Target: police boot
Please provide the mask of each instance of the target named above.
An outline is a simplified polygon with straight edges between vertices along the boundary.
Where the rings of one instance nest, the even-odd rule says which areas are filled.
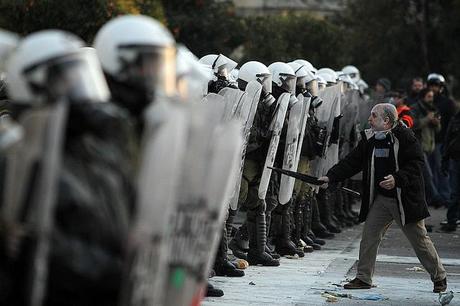
[[[266,224],[265,215],[255,217],[257,222],[251,222],[248,220],[247,224],[249,239],[249,249],[248,253],[247,260],[250,265],[276,266],[279,266],[279,261],[275,259],[269,254],[265,252],[266,242]]]
[[[236,229],[234,226],[234,220],[237,213],[237,210],[234,210],[230,208],[228,210],[228,215],[225,224],[227,232],[227,237],[228,241],[231,241],[233,237],[234,237],[236,233]]]
[[[340,233],[340,231],[336,224],[332,221],[332,210],[331,203],[328,192],[324,190],[320,190],[317,197],[318,201],[319,213],[321,222],[327,229],[329,231],[333,233]]]
[[[244,276],[244,271],[238,269],[229,261],[227,256],[228,248],[228,244],[226,227],[224,226],[222,237],[220,241],[216,255],[214,266],[214,271],[217,276],[240,277]]]
[[[311,229],[310,231],[309,231],[307,236],[315,243],[321,246],[325,245],[326,243],[326,241],[317,237]]]
[[[245,221],[236,232],[235,236],[230,242],[228,246],[231,249],[234,256],[241,259],[247,260],[247,253],[249,249],[249,241],[248,234],[247,221]]]
[[[318,204],[317,197],[313,197],[311,200],[312,206],[312,230],[315,235],[319,238],[324,239],[330,239],[334,238],[335,235],[333,233],[329,232],[327,228],[323,225],[320,219],[319,209]]]
[[[303,226],[301,230],[301,239],[305,242],[307,246],[310,246],[312,250],[321,250],[321,245],[313,241],[313,239],[308,236],[308,235],[311,230],[311,223],[312,215],[311,206],[311,202],[307,195],[306,195],[302,197],[302,201],[304,201],[304,205],[302,206],[303,214]]]
[[[278,254],[282,256],[288,255],[289,256],[295,256],[296,254],[300,257],[304,257],[304,252],[297,248],[296,244],[291,240],[291,228],[290,224],[291,222],[290,213],[290,209],[291,202],[281,205],[276,209],[278,214],[280,213],[280,224],[279,231],[275,239],[275,248]]]
[[[298,249],[302,250],[306,253],[310,253],[314,250],[312,246],[307,243],[304,238],[307,236],[304,234],[307,227],[307,223],[305,211],[305,199],[302,197],[296,201],[295,207],[293,213],[292,219],[294,220],[294,227],[292,231],[292,239],[296,245]]]
[[[247,215],[247,225],[249,238],[249,242],[248,261],[250,265],[256,265],[260,264],[266,266],[279,266],[279,261],[274,259],[270,254],[266,252],[267,237],[266,216],[265,214],[267,205],[265,201],[259,199],[255,201],[256,206],[248,210]]]
[[[274,259],[280,259],[281,256],[277,253],[276,253],[274,245],[273,245],[270,243],[272,239],[271,238],[271,212],[267,211],[266,214],[266,226],[267,238],[266,249],[265,247],[266,252],[270,254]]]

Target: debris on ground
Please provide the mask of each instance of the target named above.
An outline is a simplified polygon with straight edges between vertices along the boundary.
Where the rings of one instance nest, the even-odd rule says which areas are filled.
[[[250,283],[249,281],[249,285],[255,286],[256,284],[255,283],[251,281]]]
[[[447,305],[451,302],[454,297],[454,295],[453,291],[451,291],[447,292],[439,293],[439,301],[442,306]]]
[[[337,291],[329,291],[327,290],[321,293],[321,297],[325,297],[327,302],[337,302],[339,298],[346,298],[354,300],[361,300],[376,301],[380,301],[387,300],[389,299],[380,294],[358,294],[354,295],[346,293],[341,293]]]
[[[325,298],[326,298],[326,302],[333,303],[338,301],[338,298],[333,295],[326,293],[322,293],[321,296]]]
[[[415,266],[411,268],[406,268],[407,271],[422,272],[426,272],[426,270],[420,267],[416,266]]]
[[[353,294],[352,299],[356,300],[360,300],[377,301],[382,301],[387,300],[389,299],[380,294],[364,294],[362,295],[354,295]]]
[[[249,267],[249,263],[246,260],[242,259],[239,259],[232,261],[232,263],[236,268],[241,269],[245,269]]]

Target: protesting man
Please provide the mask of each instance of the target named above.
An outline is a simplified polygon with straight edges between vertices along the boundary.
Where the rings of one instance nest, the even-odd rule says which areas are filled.
[[[387,229],[395,221],[409,240],[416,254],[424,268],[430,273],[434,286],[433,292],[441,292],[447,289],[446,272],[443,266],[431,240],[427,234],[424,221],[429,215],[425,199],[422,173],[422,169],[424,161],[421,147],[412,131],[404,127],[399,123],[396,108],[390,104],[376,104],[372,110],[368,120],[371,128],[362,133],[362,139],[356,148],[342,160],[329,170],[327,174],[319,179],[325,183],[323,187],[330,183],[341,182],[363,170],[363,185],[362,204],[360,214],[360,222],[365,221],[361,243],[356,278],[344,285],[344,289],[370,289],[379,245]]]

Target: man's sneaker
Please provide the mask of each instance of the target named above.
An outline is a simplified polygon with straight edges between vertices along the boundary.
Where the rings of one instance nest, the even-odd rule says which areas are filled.
[[[371,285],[364,282],[357,278],[354,279],[348,283],[344,285],[344,289],[369,289],[372,287]]]
[[[447,225],[448,224],[448,220],[446,219],[442,221],[441,220],[440,225]],[[456,224],[457,226],[460,225],[460,219],[456,221]]]
[[[447,224],[442,226],[441,226],[440,230],[444,232],[452,232],[456,231],[457,227],[457,225],[453,224]]]
[[[446,291],[447,287],[447,280],[445,277],[443,280],[439,281],[435,281],[434,284],[433,292],[435,293],[439,293],[445,291]]]

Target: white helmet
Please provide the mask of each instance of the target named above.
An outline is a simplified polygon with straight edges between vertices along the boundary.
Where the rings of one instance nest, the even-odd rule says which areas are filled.
[[[318,71],[317,70],[311,63],[306,60],[300,59],[296,59],[298,60],[292,61],[297,63],[303,65],[312,73],[314,74]]]
[[[106,101],[109,97],[109,92],[98,60],[94,51],[83,48],[83,41],[72,34],[58,30],[46,30],[31,34],[21,41],[19,45],[10,58],[7,65],[8,85],[9,97],[17,103],[40,103],[57,101],[63,98],[71,100],[86,101]]]
[[[350,65],[348,65],[342,68],[343,73],[349,75],[353,82],[357,83],[361,78],[360,73],[360,72],[357,68],[357,67]]]
[[[238,77],[239,73],[239,69],[235,68],[232,70],[231,71],[229,75],[229,78],[230,82],[237,82]]]
[[[317,78],[318,85],[318,89],[321,90],[323,89],[327,86],[327,82],[321,75],[317,74],[315,76],[316,80]]]
[[[241,66],[239,70],[238,79],[247,83],[251,81],[255,80],[262,84],[263,88],[266,93],[271,93],[272,89],[272,75],[266,65],[257,61],[250,61]]]
[[[261,97],[265,102],[266,104],[271,105],[275,100],[271,94],[272,90],[272,75],[266,65],[257,61],[249,61],[241,66],[239,70],[238,79],[238,87],[242,90],[244,90],[247,84],[251,81],[255,80],[262,84],[262,92]]]
[[[272,75],[273,82],[278,86],[291,93],[291,94],[295,94],[296,80],[296,76],[294,71],[288,64],[281,62],[275,62],[268,66],[269,71]]]
[[[141,15],[124,15],[113,19],[106,23],[98,32],[94,41],[94,46],[100,59],[104,71],[117,80],[124,83],[139,86],[148,91],[159,90],[167,95],[171,95],[175,94],[176,70],[176,52],[174,39],[170,32],[159,22],[152,18]]]
[[[10,32],[6,31],[0,29],[0,75],[3,73],[5,68],[4,65],[10,53],[15,49],[19,42],[19,38],[17,35]]]
[[[234,61],[224,55],[220,54],[219,55],[215,54],[211,54],[204,56],[198,61],[203,64],[210,66],[216,76],[224,76],[227,80],[230,73],[238,64]]]
[[[297,83],[298,85],[302,83],[305,84],[309,83],[314,80],[316,80],[316,79],[313,73],[305,66],[296,62],[291,62],[287,64],[294,70],[297,78]]]
[[[430,83],[434,83],[445,84],[445,79],[441,74],[435,73],[430,73],[427,78],[427,82]]]
[[[329,68],[322,68],[318,70],[319,71],[315,74],[320,76],[329,84],[333,84],[337,83],[338,76],[337,75],[335,71]]]
[[[177,62],[176,66],[177,84],[178,93],[185,100],[197,98],[201,100],[207,93],[208,83],[213,74],[209,68],[199,63],[198,59],[189,49],[182,45],[177,47]],[[192,97],[191,95],[197,95]]]

